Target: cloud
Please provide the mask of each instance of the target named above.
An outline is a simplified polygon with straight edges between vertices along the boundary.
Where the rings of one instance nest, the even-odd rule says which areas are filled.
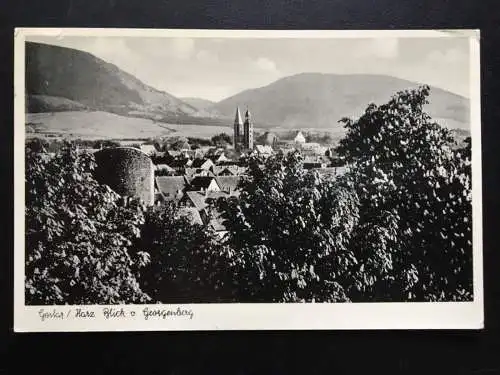
[[[255,61],[255,65],[261,70],[269,72],[276,72],[277,68],[275,62],[272,60],[264,57],[260,57]]]
[[[84,49],[97,56],[109,62],[119,61],[125,58],[131,58],[132,52],[125,41],[120,38],[95,38],[94,40],[90,39],[88,44]]]
[[[193,58],[196,52],[195,40],[190,38],[175,37],[161,38],[157,37],[145,38],[137,37],[135,38],[125,38],[126,43],[130,50],[135,54],[141,55],[145,59],[173,59],[183,61]]]
[[[427,57],[427,61],[432,64],[445,64],[443,65],[453,64],[464,61],[467,57],[463,52],[458,49],[448,49],[446,50],[435,50],[429,53]]]
[[[195,50],[195,43],[193,39],[187,38],[170,38],[172,39],[167,39],[166,48],[169,48],[173,56],[179,59],[186,59],[190,58],[193,54]]]
[[[358,44],[357,49],[354,50],[355,57],[360,58],[371,58],[392,59],[396,59],[399,55],[399,43],[397,38],[375,38],[363,42]]]
[[[210,51],[206,50],[201,50],[196,53],[196,59],[200,62],[204,63],[213,64],[219,62],[219,60],[218,55]]]

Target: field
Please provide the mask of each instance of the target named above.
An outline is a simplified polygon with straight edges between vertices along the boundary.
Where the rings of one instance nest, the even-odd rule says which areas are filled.
[[[35,113],[26,113],[26,138],[37,137],[57,139],[85,139],[89,140],[98,139],[126,139],[130,140],[160,137],[194,137],[208,139],[217,134],[224,133],[232,135],[232,124],[226,127],[222,126],[179,124],[174,124],[156,121],[148,119],[122,116],[108,112],[92,111],[69,111],[67,112]],[[305,133],[322,134],[329,133],[335,143],[339,141],[346,133],[340,124],[336,124],[329,129],[307,128],[306,127],[299,129]],[[289,138],[294,129],[277,127],[269,129],[254,128],[255,132],[261,134],[267,131],[275,132],[280,138],[285,137]],[[439,123],[449,128],[460,128],[451,119],[434,119]],[[461,131],[468,136],[468,131]],[[457,138],[463,138],[462,134]]]
[[[76,111],[72,112],[38,113],[27,113],[26,118],[26,137],[64,138],[75,139],[123,139],[146,138],[162,136],[176,136],[209,138],[222,132],[231,133],[232,127],[169,124],[146,119],[121,116],[106,112],[91,112]]]
[[[166,123],[142,118],[128,117],[101,111],[70,111],[66,112],[36,113],[26,113],[26,138],[35,137],[77,139],[140,139],[156,137],[174,137],[174,136],[203,138],[208,139],[217,134],[224,133],[232,135],[232,124],[226,127],[220,126],[177,124]],[[344,133],[342,127],[336,127],[332,129],[323,129],[303,128],[299,130],[321,134],[331,133],[335,139],[340,138]],[[289,128],[278,128],[266,129],[254,128],[255,132],[261,134],[268,130],[280,136],[294,131]]]

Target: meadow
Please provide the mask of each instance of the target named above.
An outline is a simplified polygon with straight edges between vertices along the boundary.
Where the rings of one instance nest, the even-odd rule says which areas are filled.
[[[26,113],[26,137],[64,138],[71,139],[137,139],[174,136],[179,137],[187,137],[210,138],[215,135],[224,132],[230,134],[232,127],[169,124],[142,118],[127,117],[105,112],[95,111],[91,112],[79,111],[70,111],[66,112],[40,113]]]

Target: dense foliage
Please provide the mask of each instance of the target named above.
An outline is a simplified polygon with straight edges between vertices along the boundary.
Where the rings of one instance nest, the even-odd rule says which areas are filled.
[[[123,207],[119,205],[118,195],[105,186],[98,184],[91,173],[95,166],[93,155],[79,152],[73,147],[68,146],[54,156],[27,148],[26,157],[26,238],[25,246],[26,264],[26,304],[65,304],[145,302],[149,298],[141,289],[136,277],[139,266],[147,264],[148,254],[128,250],[133,241],[139,234],[140,226],[144,220],[140,207]]]
[[[302,159],[298,152],[287,156],[279,155],[268,159],[263,170],[252,162],[250,170],[251,179],[244,184],[239,198],[220,202],[220,209],[224,212],[225,224],[229,232],[227,241],[230,247],[236,249],[236,262],[234,270],[239,283],[239,295],[241,300],[258,302],[347,301],[351,267],[357,262],[356,256],[348,247],[352,233],[358,219],[358,203],[351,187],[344,181],[325,180],[315,173],[308,173],[302,166]]]
[[[144,288],[154,301],[166,303],[219,302],[232,300],[231,277],[226,267],[229,251],[218,243],[218,239],[212,229],[192,222],[192,218],[185,213],[183,215],[175,203],[167,203],[160,207],[151,207],[146,213],[141,238],[137,243],[138,248],[151,254],[151,262],[141,275],[141,282]]]
[[[220,147],[224,147],[228,145],[232,144],[232,137],[225,133],[221,133],[216,135],[211,138],[211,141],[214,146]]]
[[[348,133],[338,148],[338,152],[351,166],[350,174],[360,201],[360,223],[358,239],[353,242],[358,248],[357,252],[370,251],[379,254],[380,262],[374,266],[394,269],[393,274],[388,278],[378,278],[356,298],[362,300],[369,296],[385,300],[469,300],[472,296],[472,216],[471,193],[470,142],[463,148],[456,148],[451,132],[432,121],[424,109],[430,89],[425,86],[415,90],[398,93],[386,104],[379,107],[371,104],[357,121],[342,119]],[[378,235],[373,240],[366,234],[375,231]]]

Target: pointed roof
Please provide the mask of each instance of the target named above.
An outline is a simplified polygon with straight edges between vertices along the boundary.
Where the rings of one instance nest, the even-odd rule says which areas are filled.
[[[203,225],[203,221],[197,208],[185,207],[179,210],[180,217],[181,216],[185,216],[189,218],[192,224],[194,224]]]
[[[237,124],[241,124],[239,125],[243,124],[239,107],[237,107],[236,112],[235,119],[234,123]]]
[[[208,204],[205,202],[206,198],[205,194],[197,191],[189,191],[185,193],[187,197],[198,211],[200,211],[206,208]]]
[[[235,192],[233,191],[238,190],[240,182],[243,178],[240,176],[218,176],[217,175],[216,180],[219,186],[222,191],[230,191]]]
[[[187,182],[183,176],[159,176],[155,178],[157,188],[164,198],[173,199],[177,197],[177,192],[183,192],[186,187]]]
[[[218,187],[219,185],[215,177],[209,176],[195,176],[193,180],[190,183],[190,190],[193,191],[199,191],[202,189],[207,189],[214,179]]]
[[[245,113],[245,122],[249,121],[251,116],[249,109],[247,108],[246,112]]]

